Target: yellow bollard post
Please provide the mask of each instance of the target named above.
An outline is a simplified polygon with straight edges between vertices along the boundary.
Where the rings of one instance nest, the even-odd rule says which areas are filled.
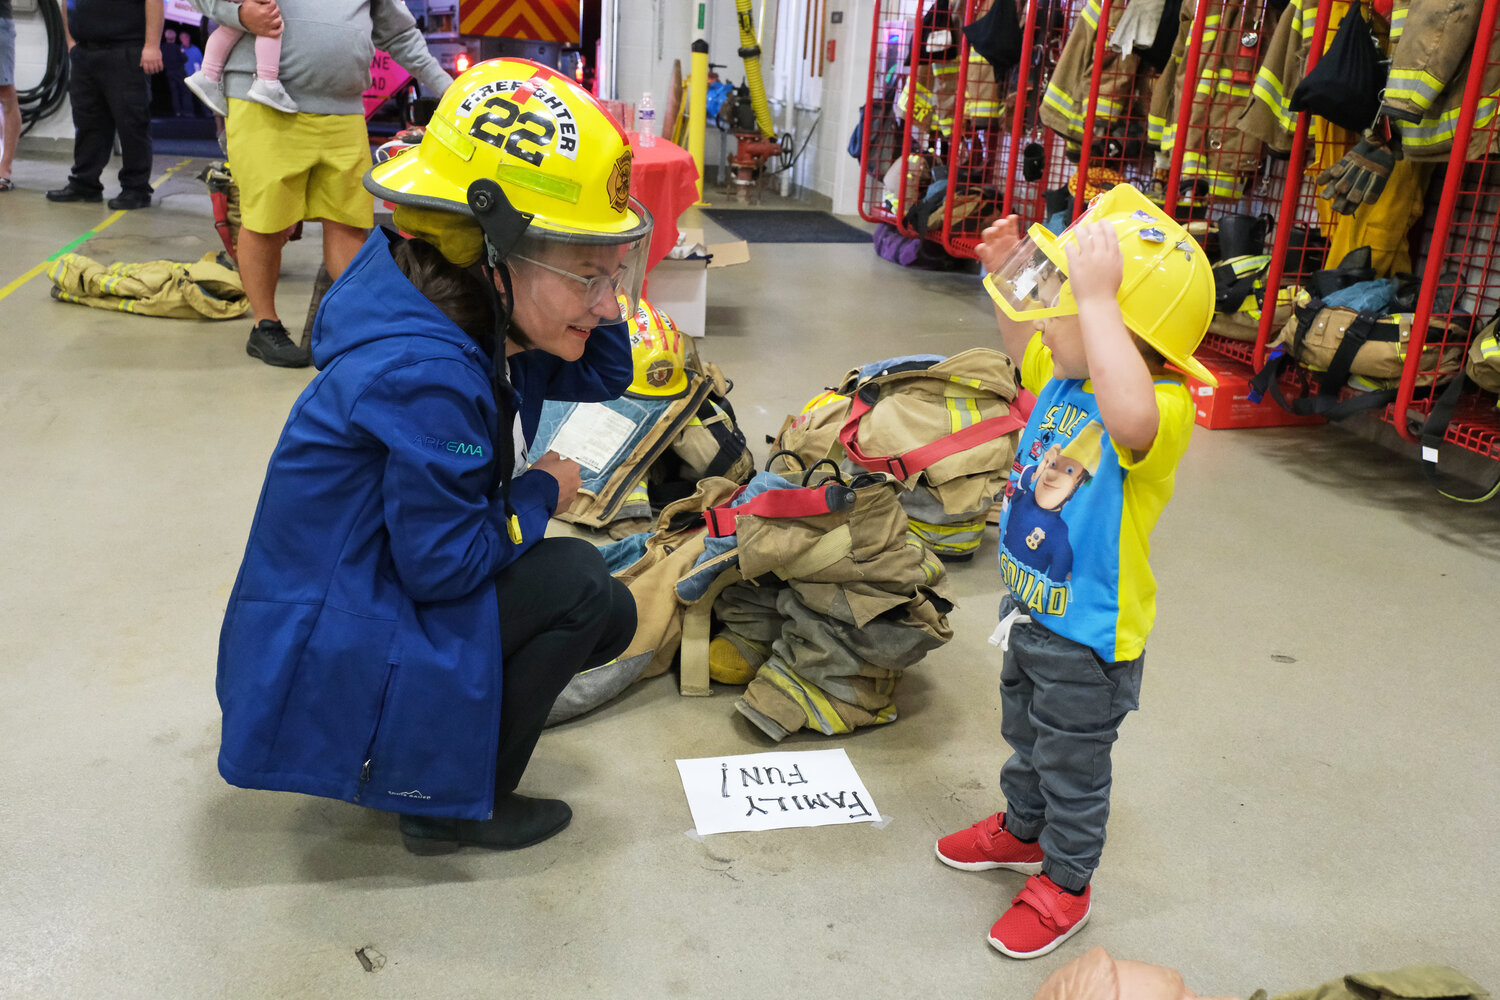
[[[704,154],[706,123],[706,105],[709,55],[707,41],[698,38],[692,44],[687,148],[698,171],[697,183],[699,199],[697,205],[702,206],[709,204],[703,197],[705,169]]]
[[[709,68],[709,48],[707,40],[706,14],[707,0],[697,0],[691,56],[687,143],[687,149],[697,169],[698,206],[705,206],[709,203],[703,198],[705,173],[704,150],[706,123],[706,109]]]

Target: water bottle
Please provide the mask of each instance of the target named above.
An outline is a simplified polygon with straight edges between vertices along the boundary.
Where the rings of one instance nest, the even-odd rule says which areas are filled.
[[[637,131],[639,138],[639,144],[644,147],[655,146],[655,113],[650,92],[643,92],[637,107]]]

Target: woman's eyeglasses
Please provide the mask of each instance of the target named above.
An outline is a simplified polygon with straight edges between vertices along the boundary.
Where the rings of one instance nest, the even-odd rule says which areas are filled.
[[[612,274],[585,277],[525,256],[512,254],[512,258],[525,261],[543,269],[570,279],[581,284],[585,287],[586,300],[591,307],[607,299],[615,298],[622,293],[625,277],[624,269],[618,270]]]

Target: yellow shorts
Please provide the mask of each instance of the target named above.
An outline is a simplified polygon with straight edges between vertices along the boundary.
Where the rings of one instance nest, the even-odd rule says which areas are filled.
[[[362,186],[362,177],[372,164],[366,122],[362,115],[286,114],[253,101],[230,99],[226,127],[231,171],[240,191],[242,226],[258,233],[275,234],[305,219],[325,219],[365,229],[373,227],[373,197]]]

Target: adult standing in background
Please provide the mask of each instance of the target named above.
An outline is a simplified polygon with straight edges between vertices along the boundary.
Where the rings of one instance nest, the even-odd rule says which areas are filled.
[[[0,0],[0,148],[0,192],[13,190],[12,167],[15,149],[21,130],[21,120],[14,75],[15,61],[15,37],[13,17],[12,0]]]
[[[215,21],[255,35],[281,35],[279,80],[300,110],[292,115],[246,99],[256,72],[254,45],[240,40],[231,52],[222,77],[229,113],[226,117],[226,146],[240,192],[242,220],[236,256],[255,322],[246,345],[248,355],[278,367],[305,367],[312,361],[307,349],[292,341],[279,318],[275,300],[283,247],[288,231],[303,219],[321,222],[323,262],[331,277],[337,279],[360,249],[373,223],[373,199],[361,186],[371,158],[361,94],[371,85],[370,66],[376,47],[387,52],[430,91],[439,95],[453,81],[431,54],[413,16],[400,0],[209,0],[191,0],[197,9]]]
[[[184,83],[187,74],[185,54],[175,28],[166,28],[163,32],[162,52],[163,74],[166,79],[173,115],[179,116],[192,114],[195,103],[193,96]]]
[[[74,161],[67,185],[45,193],[52,202],[99,202],[102,198],[101,174],[108,163],[117,134],[121,145],[120,194],[108,202],[110,209],[139,209],[151,205],[152,144],[149,130],[151,93],[148,76],[162,70],[161,38],[164,20],[162,0],[74,0],[73,19],[69,20],[65,4],[60,4],[70,60],[69,95],[75,129]]]
[[[180,43],[184,53],[184,67],[185,77],[190,76],[198,71],[202,64],[204,56],[202,50],[196,45],[193,34],[186,28],[180,28],[178,34]],[[192,113],[198,117],[211,116],[212,112],[204,106],[202,102],[194,97],[191,103]],[[208,23],[205,17],[204,24]]]

